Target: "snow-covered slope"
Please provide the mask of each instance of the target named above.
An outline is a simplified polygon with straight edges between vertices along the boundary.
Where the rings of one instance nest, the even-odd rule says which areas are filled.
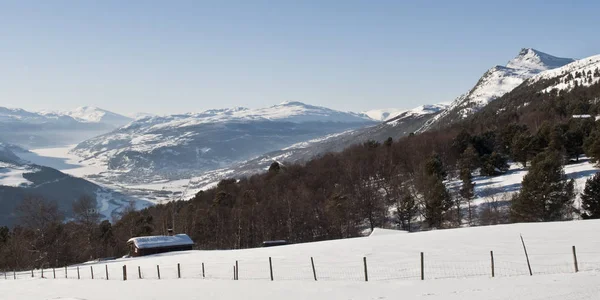
[[[596,300],[600,294],[598,282],[600,278],[600,241],[597,237],[600,220],[567,222],[512,224],[401,234],[378,235],[367,237],[255,249],[175,252],[137,258],[125,258],[112,261],[94,262],[66,268],[44,270],[46,279],[40,279],[41,271],[36,269],[32,280],[30,271],[13,273],[8,273],[7,279],[0,280],[0,294],[9,299],[35,300],[40,299],[70,300],[75,299],[103,300],[156,299],[174,299],[187,300],[203,298],[220,299],[305,300],[379,299],[442,300],[513,300],[520,299],[543,300]],[[521,235],[525,241],[533,276],[529,276],[529,270],[521,242]],[[576,247],[579,271],[575,274],[572,247]],[[233,267],[238,264],[238,280],[233,280]],[[493,251],[494,273],[493,277],[490,251]],[[423,253],[423,274],[421,270],[420,253]],[[127,274],[127,281],[123,281],[123,269]]]
[[[58,112],[54,114],[69,116],[77,120],[82,122],[97,123],[102,123],[114,126],[116,128],[124,125],[134,120],[128,117],[95,107],[83,106],[84,107],[79,107],[71,111]]]
[[[270,151],[281,149],[290,145],[322,136],[362,127],[376,123],[367,117],[359,114],[336,111],[331,109],[294,102],[285,102],[268,108],[252,109],[239,107],[227,109],[215,109],[194,113],[164,116],[154,116],[138,119],[108,134],[96,137],[81,143],[74,149],[74,153],[88,160],[108,166],[111,170],[119,172],[119,181],[140,183],[160,179],[180,179],[206,171],[226,167],[233,163],[243,161]]]
[[[522,83],[527,79],[548,70],[559,68],[574,61],[573,59],[556,57],[530,48],[523,48],[515,58],[511,60],[504,66],[496,66],[488,70],[471,90],[455,99],[452,103],[446,110],[430,120],[418,131],[420,132],[425,131],[431,128],[437,128],[463,119],[471,115],[492,101],[511,91]]]
[[[578,60],[562,67],[543,72],[531,78],[526,83],[530,85],[543,80],[552,80],[551,84],[546,88],[543,91],[547,92],[555,89],[561,91],[568,91],[577,86],[588,86],[600,82],[600,55],[597,55]]]
[[[362,112],[362,115],[363,114],[374,120],[383,122],[395,117],[401,113],[406,111],[405,109],[389,108],[387,109],[376,109]]]

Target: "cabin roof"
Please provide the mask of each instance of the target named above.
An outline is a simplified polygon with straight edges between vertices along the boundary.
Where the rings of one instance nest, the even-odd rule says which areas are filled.
[[[129,239],[127,243],[133,243],[138,249],[157,248],[178,246],[182,246],[193,245],[194,243],[188,235],[184,234],[179,234],[172,236],[151,236],[137,237]]]

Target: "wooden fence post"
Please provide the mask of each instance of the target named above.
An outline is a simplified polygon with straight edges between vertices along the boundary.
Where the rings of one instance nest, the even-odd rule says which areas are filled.
[[[205,277],[205,271],[204,262],[202,262],[202,274],[203,280]]]
[[[314,280],[317,281],[317,277],[314,263],[313,257],[311,257],[311,262],[313,274]]]
[[[56,272],[54,267],[53,270],[53,278],[56,279]]]
[[[233,267],[233,280],[236,280],[236,268],[234,264]]]
[[[94,277],[93,266],[90,266],[91,274],[91,278],[94,279]]]
[[[31,276],[33,279],[34,275],[34,271],[32,268],[31,272]]]
[[[573,254],[574,264],[575,272],[578,272],[579,270],[578,266],[578,262],[576,252],[576,247],[574,246],[572,246],[572,250]]]
[[[236,265],[235,274],[236,280],[239,280],[239,267],[237,259],[236,262],[235,267]]]
[[[80,273],[79,266],[77,266],[77,277],[78,281],[80,278]]]
[[[272,260],[270,256],[269,258],[269,262],[270,274],[270,278],[272,282],[274,280],[273,275]]]
[[[107,280],[109,280],[108,266],[106,265],[105,264],[106,279]]]
[[[157,269],[158,279],[161,279],[160,273],[160,269],[159,265],[157,265]]]
[[[179,279],[181,278],[181,274],[180,263],[177,264],[178,279]]]
[[[141,279],[142,279],[141,268],[142,267],[138,266],[138,278]]]
[[[16,272],[17,271],[13,270],[13,277],[15,281],[16,279]]]
[[[530,275],[531,277],[532,275],[532,271],[528,255],[527,251],[522,235],[520,235],[525,254],[528,267]]]
[[[420,254],[421,276],[421,280],[424,280],[425,279],[424,266],[424,254],[422,251]]]
[[[123,281],[126,281],[127,280],[127,276],[126,265],[123,265]]]
[[[365,257],[363,257],[364,269],[364,273],[365,281],[368,282],[368,277],[367,262],[367,258]]]
[[[495,277],[495,269],[494,258],[493,251],[490,251],[491,261],[491,273],[492,277]]]
[[[42,266],[41,271],[41,278],[44,278],[44,270]]]
[[[66,265],[65,268],[65,278],[68,279],[68,272],[67,274],[68,269]]]

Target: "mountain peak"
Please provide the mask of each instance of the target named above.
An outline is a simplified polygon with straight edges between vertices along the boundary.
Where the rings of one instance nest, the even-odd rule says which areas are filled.
[[[574,61],[574,59],[557,57],[540,51],[532,48],[522,48],[517,56],[511,60],[507,63],[506,67],[519,70],[528,70],[543,71],[560,67]]]

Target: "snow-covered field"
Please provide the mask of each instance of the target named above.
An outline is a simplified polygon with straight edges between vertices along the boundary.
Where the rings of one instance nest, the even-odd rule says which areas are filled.
[[[19,278],[13,281],[9,272],[6,280],[0,277],[0,299],[206,299],[354,299],[536,299],[543,300],[598,299],[600,295],[600,241],[597,237],[600,220],[568,222],[517,224],[409,233],[376,230],[373,236],[368,237],[266,248],[219,251],[190,251],[139,258],[121,259],[105,263],[90,263],[79,266],[81,280],[77,280],[77,266],[69,267],[66,280],[64,270],[57,270],[57,280],[52,279],[52,270],[45,270],[45,279],[30,279],[31,273],[17,274]],[[520,238],[522,233],[530,258],[533,275],[530,277]],[[576,246],[580,273],[575,274],[572,247]],[[420,280],[420,252],[424,252],[424,281]],[[237,259],[239,267],[239,281],[233,281],[233,269]],[[490,251],[494,251],[495,277],[491,278],[491,264]],[[365,282],[363,256],[367,259],[369,282]],[[128,281],[122,282],[123,265],[128,269]],[[269,257],[272,259],[274,281],[270,280]],[[317,283],[312,272],[310,257],[314,258]],[[182,279],[177,279],[177,263],[181,264]],[[157,278],[157,265],[160,266],[161,280]],[[38,278],[42,273],[37,269],[33,274]],[[202,262],[205,266],[205,279],[202,275]],[[137,279],[139,266],[143,279]],[[95,280],[90,279],[93,267]],[[107,269],[111,280],[106,280]]]

